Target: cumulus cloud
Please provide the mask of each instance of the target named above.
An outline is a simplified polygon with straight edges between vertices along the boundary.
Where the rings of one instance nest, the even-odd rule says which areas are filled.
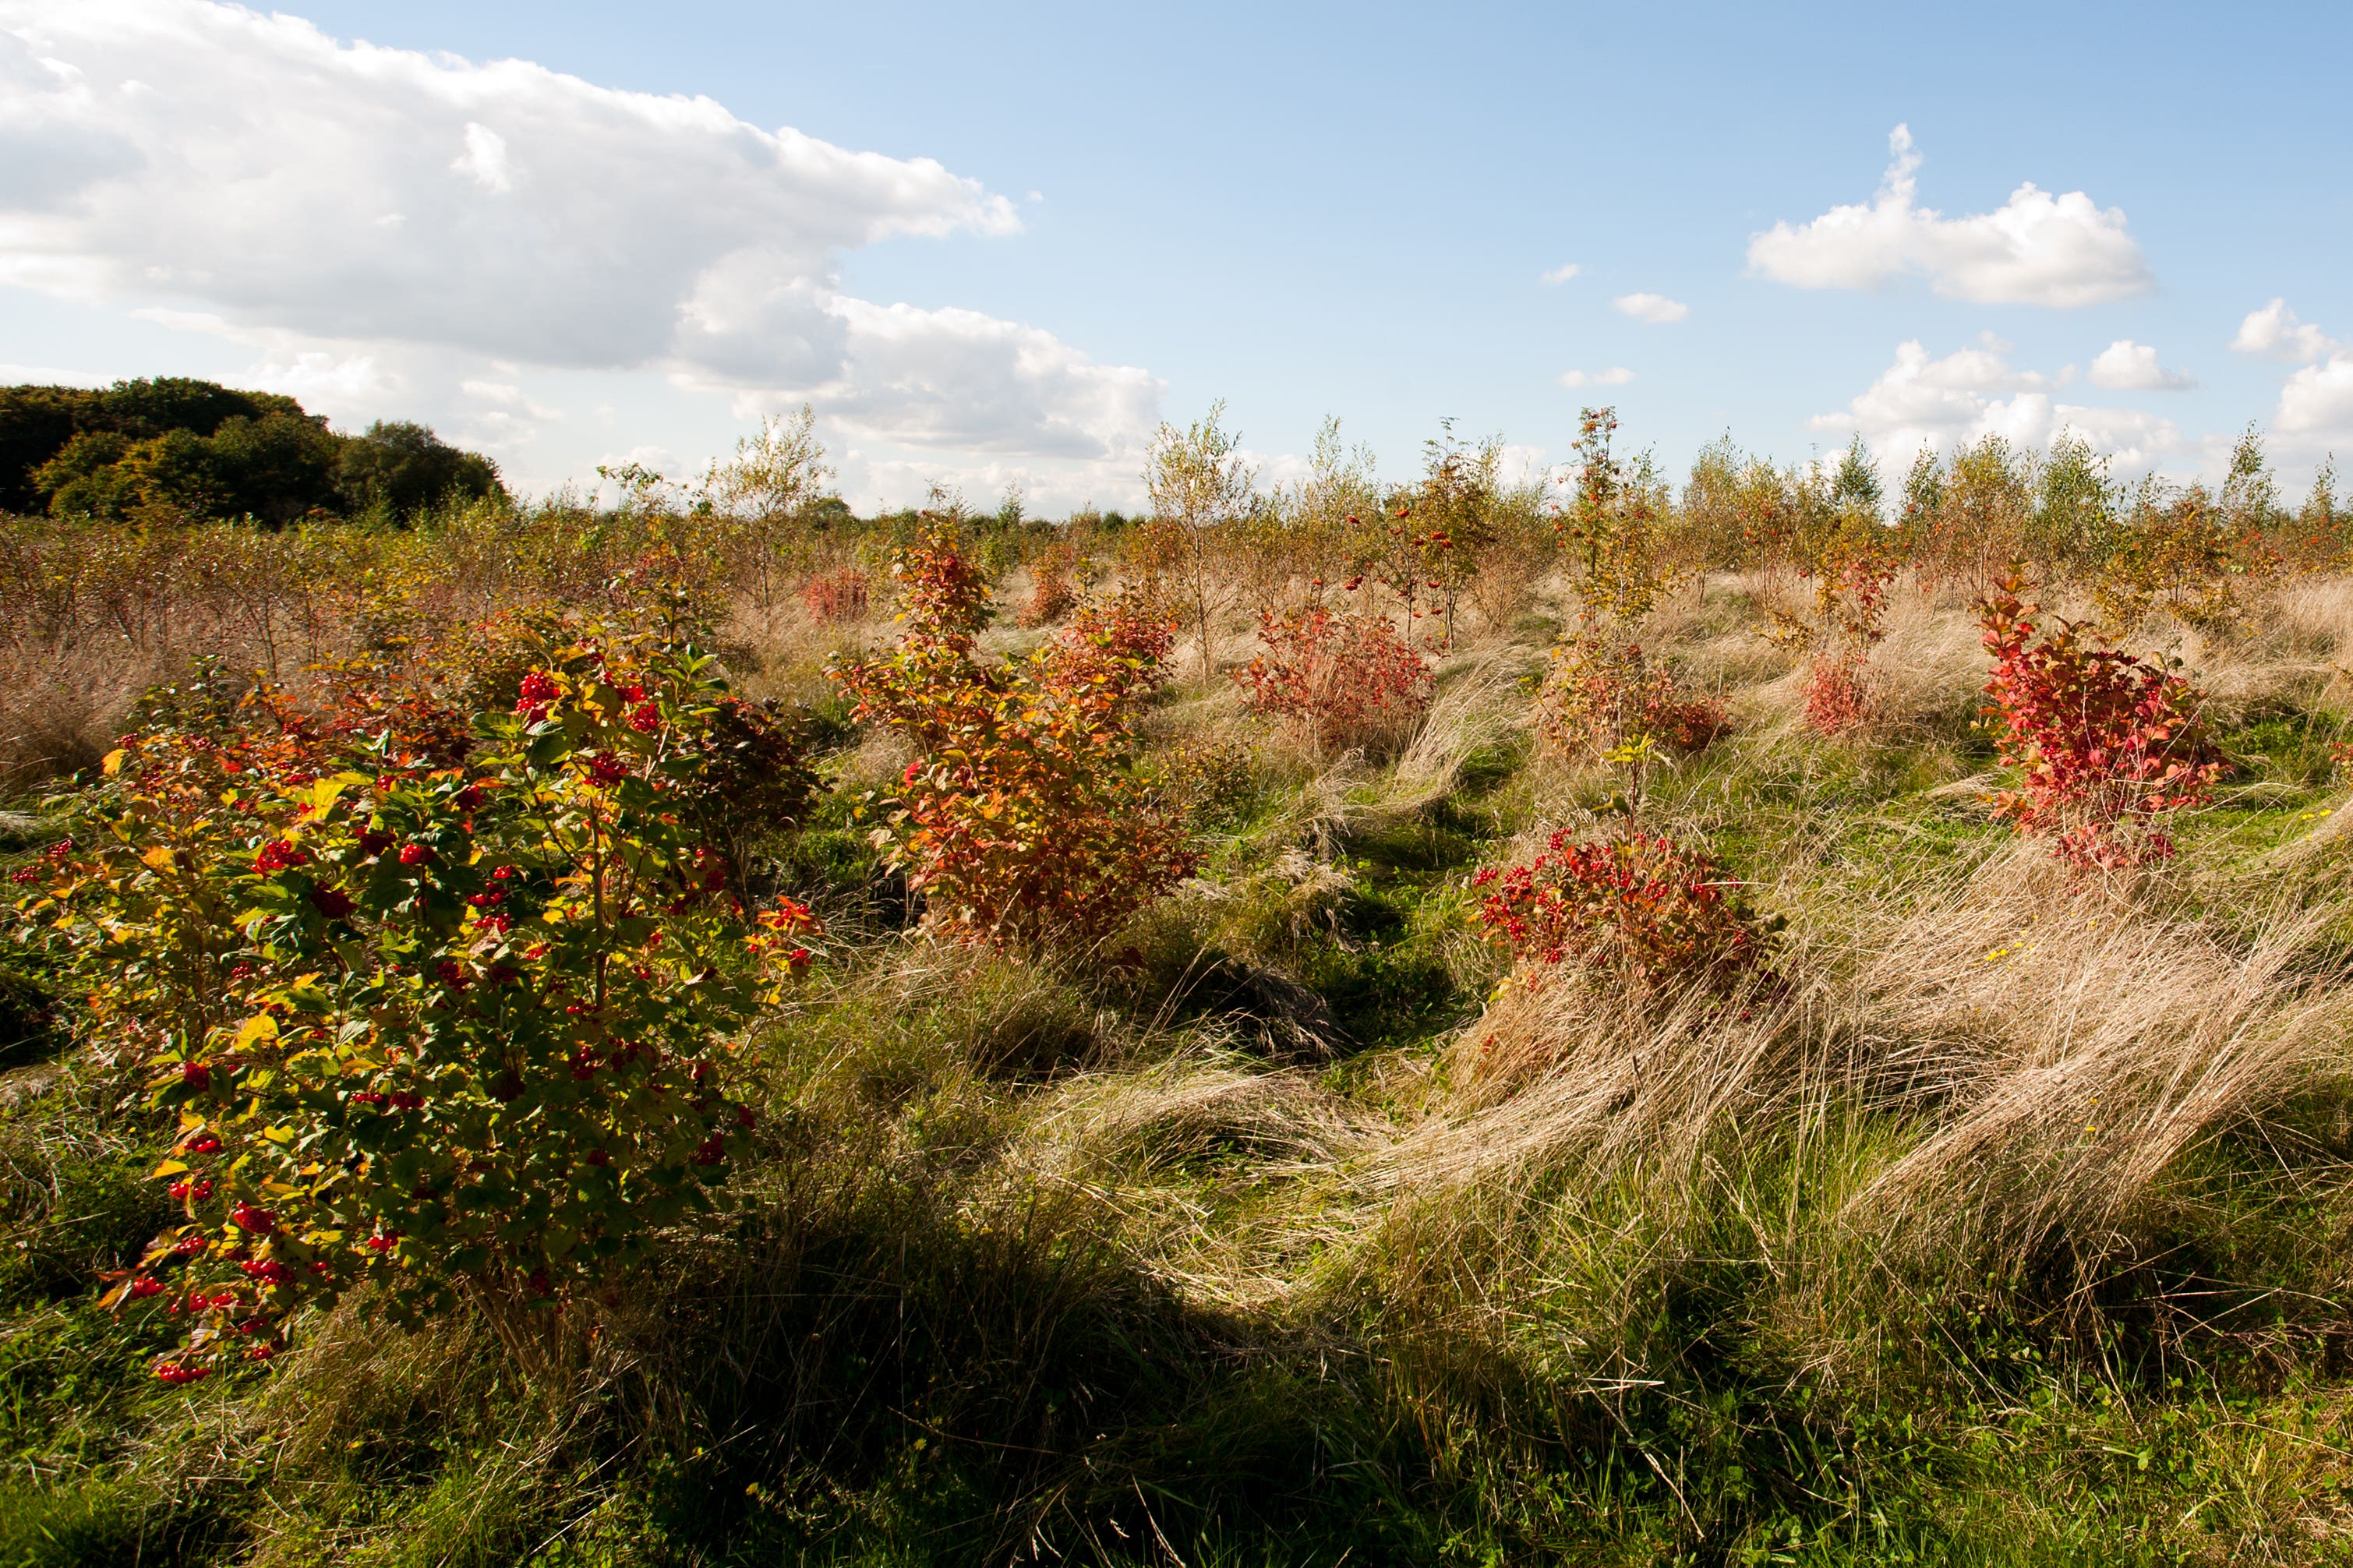
[[[1569,263],[1548,270],[1540,275],[1540,281],[1546,286],[1556,286],[1567,283],[1581,274],[1580,264]]]
[[[2062,379],[2010,367],[2000,350],[1980,345],[1933,359],[1916,339],[1898,345],[1893,363],[1844,410],[1810,419],[1810,428],[1838,435],[1859,433],[1883,458],[1900,467],[1922,450],[1947,451],[1993,434],[2030,448],[2045,447],[2061,433],[2073,431],[2127,469],[2144,468],[2181,447],[2180,433],[2171,421],[2138,410],[2090,407],[2057,402],[2052,395]]]
[[[1662,295],[1651,292],[1635,292],[1617,297],[1612,302],[1614,308],[1623,315],[1651,324],[1664,324],[1683,321],[1690,314],[1688,305]]]
[[[2281,454],[2313,458],[2353,442],[2353,345],[2299,318],[2282,297],[2244,317],[2230,345],[2234,352],[2288,363],[2302,362],[2284,380],[2270,426],[2280,437]]]
[[[1616,366],[1595,372],[1571,370],[1563,374],[1558,379],[1562,386],[1570,388],[1624,385],[1635,380],[1634,373],[1627,367]]]
[[[176,315],[164,323],[259,344],[274,384],[364,400],[410,378],[412,395],[443,395],[458,408],[485,401],[457,383],[491,359],[567,372],[655,371],[687,387],[807,394],[854,427],[1054,456],[1107,452],[1153,427],[1159,384],[1141,370],[1097,366],[1045,331],[965,313],[874,306],[839,292],[840,257],[891,237],[1012,234],[1020,226],[1013,204],[928,158],[893,158],[744,122],[711,100],[609,89],[522,60],[488,62],[336,41],[304,20],[201,0],[0,0],[0,284]]]
[[[2353,441],[2353,353],[2339,352],[2322,363],[2305,366],[2291,374],[2282,391],[2274,423],[2276,428],[2288,437],[2313,438],[2300,445],[2315,445],[2330,440]]]
[[[2092,384],[2104,389],[2124,391],[2178,391],[2194,387],[2198,383],[2187,372],[2162,367],[2156,348],[2126,339],[2116,341],[2093,360],[2088,375]]]
[[[903,304],[884,307],[840,297],[833,305],[859,350],[847,375],[808,391],[845,429],[902,443],[976,452],[1140,461],[1156,419],[1165,383],[1139,368],[1101,365],[1046,331],[957,308],[928,310]]]
[[[1792,286],[1813,289],[1878,289],[1905,276],[1925,277],[1936,293],[1981,303],[2022,303],[2066,309],[2121,299],[2152,288],[2155,279],[2120,208],[2101,209],[2082,191],[2054,196],[2026,182],[1995,212],[1950,218],[1916,203],[1916,174],[1923,162],[1906,125],[1898,125],[1890,135],[1891,163],[1872,202],[1839,205],[1800,226],[1783,222],[1751,237],[1746,257],[1751,273]]]
[[[2274,298],[2269,304],[2245,316],[2230,346],[2236,353],[2284,361],[2315,361],[2346,347],[2316,325],[2302,321],[2283,298]]]

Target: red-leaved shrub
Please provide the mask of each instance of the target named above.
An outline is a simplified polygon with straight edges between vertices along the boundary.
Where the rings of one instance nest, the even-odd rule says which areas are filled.
[[[1481,870],[1472,886],[1486,889],[1478,916],[1491,936],[1505,943],[1519,962],[1551,967],[1572,956],[1648,990],[1692,981],[1721,989],[1760,963],[1764,931],[1747,907],[1741,884],[1703,850],[1684,847],[1662,836],[1635,836],[1598,842],[1576,842],[1565,831],[1550,837],[1547,851],[1527,866]]]
[[[2084,646],[2080,626],[2053,617],[2048,628],[2038,624],[2039,607],[2020,602],[2021,584],[2012,577],[1976,605],[1985,644],[1996,661],[1986,689],[1993,700],[1984,710],[2003,762],[2022,773],[2022,787],[1994,795],[1995,812],[2030,835],[2050,837],[2056,856],[2076,866],[2122,868],[2172,856],[2175,846],[2156,822],[2167,813],[2206,803],[2224,766],[2197,713],[2201,695],[2186,678],[2118,651]]]
[[[1430,702],[1435,681],[1428,663],[1399,638],[1386,617],[1334,608],[1317,600],[1291,615],[1260,612],[1260,650],[1237,674],[1246,708],[1278,720],[1299,733],[1319,752],[1396,739]]]
[[[811,617],[828,624],[862,619],[869,609],[869,582],[864,573],[853,567],[811,577],[800,590],[804,605]]]
[[[1689,690],[1672,664],[1649,658],[1639,645],[1614,646],[1597,637],[1586,636],[1562,642],[1554,651],[1554,667],[1538,701],[1538,727],[1546,741],[1564,751],[1609,753],[1645,738],[1683,753],[1702,751],[1729,730],[1729,719],[1721,702]]]
[[[1018,615],[1019,625],[1032,627],[1049,626],[1068,616],[1078,603],[1078,593],[1071,578],[1076,558],[1067,542],[1056,542],[1029,563],[1032,593]]]
[[[1817,655],[1811,659],[1803,690],[1803,715],[1807,727],[1820,734],[1832,735],[1861,727],[1870,716],[1873,696],[1862,654],[1845,650]]]
[[[920,751],[872,837],[926,900],[929,923],[961,939],[1024,949],[1109,930],[1189,874],[1194,863],[1181,821],[1132,769],[1137,712],[1160,682],[1174,627],[1133,592],[1079,614],[1069,627],[1026,658],[990,664],[975,658],[975,640],[990,615],[986,579],[944,534],[931,533],[898,559],[905,633],[892,654],[834,672],[858,703],[857,716],[900,731]]]
[[[1777,611],[1767,636],[1788,646],[1813,651],[1803,690],[1805,724],[1819,734],[1834,735],[1862,727],[1873,716],[1881,688],[1867,670],[1870,650],[1885,637],[1884,618],[1897,563],[1878,540],[1834,544],[1815,572],[1800,572],[1816,577],[1816,607],[1812,625]]]

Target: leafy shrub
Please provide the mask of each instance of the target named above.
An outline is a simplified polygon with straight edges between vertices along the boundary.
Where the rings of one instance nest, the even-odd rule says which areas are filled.
[[[691,650],[591,638],[543,649],[509,711],[464,710],[426,695],[348,678],[320,712],[264,691],[227,733],[153,729],[114,753],[25,922],[88,988],[84,1031],[180,1119],[174,1153],[157,1171],[185,1215],[109,1293],[110,1304],[149,1300],[187,1323],[186,1347],[158,1365],[166,1381],[191,1381],[234,1356],[265,1360],[281,1345],[289,1315],[373,1279],[402,1315],[427,1313],[461,1291],[496,1306],[527,1306],[579,1290],[638,1258],[650,1232],[703,1206],[751,1121],[718,1081],[730,1040],[765,989],[807,963],[807,911],[787,902],[753,921],[728,892],[724,864],[698,830],[699,797],[730,784],[724,695]]]
[[[1800,573],[1815,580],[1815,611],[1810,623],[1776,610],[1767,636],[1778,642],[1812,653],[1804,689],[1804,717],[1808,727],[1823,735],[1838,734],[1862,726],[1873,715],[1876,685],[1866,669],[1871,648],[1883,638],[1888,593],[1899,563],[1876,537],[1847,534],[1832,538],[1823,548],[1822,557]],[[1865,521],[1860,526],[1876,530],[1878,523]]]
[[[1237,741],[1196,741],[1184,742],[1164,753],[1159,782],[1162,792],[1196,826],[1229,828],[1246,819],[1260,789],[1250,747]]]
[[[870,597],[869,584],[866,574],[853,567],[811,577],[803,584],[802,596],[804,606],[812,618],[829,624],[862,619],[868,613]]]
[[[1573,504],[1556,520],[1558,542],[1574,563],[1573,587],[1580,605],[1579,620],[1589,627],[1639,626],[1663,599],[1691,579],[1691,568],[1679,560],[1670,495],[1645,454],[1630,468],[1611,452],[1611,440],[1620,426],[1614,408],[1583,409],[1577,452],[1577,487]]]
[[[1435,681],[1424,658],[1400,640],[1386,618],[1353,610],[1335,610],[1318,597],[1293,613],[1260,612],[1260,650],[1234,678],[1244,687],[1243,705],[1300,731],[1317,752],[1394,739],[1431,700]]]
[[[1722,703],[1689,690],[1672,663],[1647,657],[1638,644],[1617,646],[1591,635],[1565,640],[1553,650],[1554,668],[1538,700],[1538,727],[1546,741],[1566,751],[1610,754],[1648,737],[1660,746],[1689,753],[1703,750],[1729,730],[1730,721]]]
[[[891,656],[835,670],[862,721],[877,721],[904,735],[919,749],[872,839],[926,901],[926,921],[960,939],[1017,948],[1049,946],[1080,931],[1106,931],[1188,875],[1193,864],[1180,820],[1132,769],[1138,710],[1160,684],[1174,627],[1134,592],[1079,613],[1070,626],[1026,658],[986,665],[975,657],[975,640],[990,616],[987,579],[944,531],[931,531],[896,561],[906,632]]]
[[[2225,769],[2197,713],[2201,696],[2186,678],[2118,651],[2083,646],[2080,626],[2054,617],[2048,629],[2037,624],[2038,607],[2020,602],[2021,583],[2013,576],[1976,605],[1985,645],[1996,661],[1986,689],[1993,702],[1984,710],[2003,762],[2023,773],[2023,788],[1994,796],[1996,813],[2028,834],[2051,837],[2056,856],[2077,867],[2118,868],[2171,857],[2174,844],[2156,825],[2160,816],[2210,800],[2211,785]]]
[[[1662,836],[1634,836],[1601,842],[1575,842],[1566,831],[1552,835],[1546,851],[1527,866],[1481,870],[1472,887],[1487,889],[1478,911],[1481,923],[1523,963],[1555,967],[1571,956],[1648,990],[1687,982],[1724,989],[1760,963],[1767,928],[1754,918],[1737,882],[1703,850],[1687,848]]]
[[[1022,626],[1034,627],[1050,625],[1068,616],[1079,600],[1071,577],[1076,560],[1069,543],[1057,541],[1030,563],[1032,591],[1018,617]]]

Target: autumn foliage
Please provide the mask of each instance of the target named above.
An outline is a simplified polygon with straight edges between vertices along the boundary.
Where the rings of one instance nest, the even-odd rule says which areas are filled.
[[[1537,724],[1547,742],[1565,752],[1609,754],[1646,739],[1662,747],[1687,753],[1703,750],[1727,731],[1731,723],[1722,702],[1689,689],[1672,663],[1649,655],[1637,644],[1615,645],[1591,635],[1567,639],[1554,649],[1554,666],[1538,701]]]
[[[1078,931],[1105,931],[1184,879],[1194,865],[1180,819],[1132,768],[1139,710],[1161,683],[1174,627],[1134,592],[1081,611],[1067,628],[1026,658],[985,661],[975,645],[991,613],[987,579],[944,532],[934,531],[898,558],[904,633],[893,652],[834,672],[858,703],[857,716],[899,732],[917,750],[872,837],[926,901],[926,921],[956,938],[1018,949],[1035,948]]]
[[[863,619],[869,609],[870,591],[867,574],[852,566],[810,577],[800,590],[804,606],[812,618],[828,624]]]
[[[1995,659],[1984,716],[2004,763],[2021,773],[2021,787],[1995,795],[1996,812],[2027,833],[2050,839],[2058,857],[2081,868],[2122,868],[2171,857],[2175,847],[2158,822],[2167,814],[2206,803],[2224,766],[2197,714],[2200,695],[2186,678],[2119,651],[2084,646],[2081,626],[2058,619],[2040,625],[2038,606],[2021,603],[2021,583],[2012,577],[1977,604],[1984,644]]]
[[[1508,945],[1515,960],[1542,971],[1572,958],[1649,991],[1684,982],[1722,987],[1758,965],[1764,931],[1749,911],[1741,885],[1703,850],[1683,847],[1666,837],[1637,835],[1602,841],[1577,841],[1566,831],[1552,835],[1546,851],[1528,865],[1481,870],[1472,881],[1483,893],[1478,918],[1492,938]]]
[[[1425,659],[1400,639],[1386,617],[1356,610],[1336,609],[1319,596],[1287,615],[1269,610],[1260,612],[1259,651],[1236,675],[1246,708],[1281,721],[1319,752],[1364,745],[1396,736],[1430,703],[1434,679]]]
[[[509,707],[480,710],[354,674],[322,703],[265,690],[226,726],[150,729],[112,755],[31,907],[57,959],[88,986],[85,1030],[178,1120],[172,1154],[158,1169],[180,1213],[109,1300],[157,1305],[185,1322],[186,1344],[158,1373],[185,1383],[228,1358],[266,1359],[282,1345],[289,1316],[372,1280],[404,1315],[429,1310],[459,1293],[524,1305],[559,1300],[635,1261],[653,1231],[706,1205],[752,1121],[722,1082],[737,1030],[761,999],[808,962],[809,913],[788,900],[760,914],[737,903],[697,802],[744,764],[714,738],[726,699],[692,650],[591,635],[536,650]]]

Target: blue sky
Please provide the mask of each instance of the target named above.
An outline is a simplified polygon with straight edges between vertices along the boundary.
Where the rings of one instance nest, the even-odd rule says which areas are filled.
[[[1046,507],[1130,501],[1149,429],[1220,398],[1272,478],[1290,472],[1328,412],[1402,474],[1441,417],[1505,436],[1531,463],[1563,456],[1583,402],[1616,402],[1629,435],[1676,466],[1720,432],[1788,461],[1863,433],[1891,458],[1995,429],[2032,443],[2072,426],[2114,454],[2120,471],[2209,472],[2239,428],[2259,421],[2293,479],[2353,441],[2353,134],[2340,110],[2353,9],[1420,6],[993,7],[299,2],[276,18],[188,0],[0,0],[0,359],[11,377],[188,373],[282,386],[346,423],[409,413],[488,448],[533,489],[630,454],[681,473],[724,448],[764,410],[814,404],[855,504],[908,500],[939,479],[982,498],[1017,479]]]

